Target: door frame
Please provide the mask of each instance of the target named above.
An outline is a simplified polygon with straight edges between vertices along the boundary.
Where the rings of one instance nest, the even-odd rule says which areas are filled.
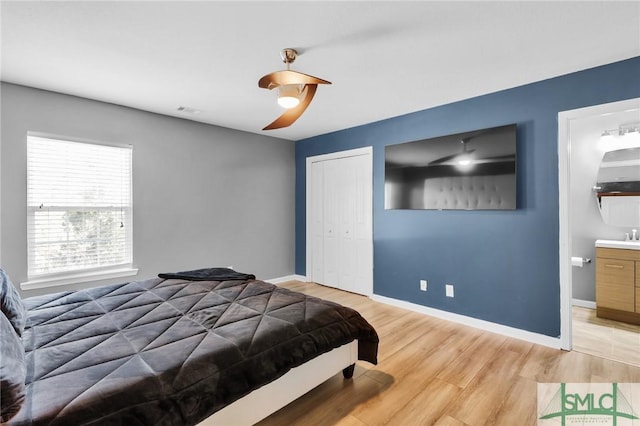
[[[558,112],[558,166],[559,174],[558,178],[559,196],[559,271],[560,293],[560,349],[572,350],[572,279],[571,252],[572,246],[570,197],[571,177],[571,121],[599,115],[610,114],[640,108],[640,98],[626,100]]]
[[[313,247],[312,242],[313,231],[310,213],[312,200],[311,194],[312,192],[312,164],[318,162],[358,156],[368,156],[371,163],[369,180],[371,183],[371,191],[368,198],[371,200],[371,216],[370,245],[372,264],[373,268],[373,146],[365,147],[335,152],[313,156],[306,158],[306,203],[305,207],[306,221],[306,270],[305,274],[308,280],[312,280],[312,251]],[[373,278],[365,294],[371,296],[373,293]],[[373,277],[373,270],[371,276]]]

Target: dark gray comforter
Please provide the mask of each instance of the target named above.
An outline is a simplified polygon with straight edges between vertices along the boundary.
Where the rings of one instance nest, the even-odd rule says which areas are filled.
[[[159,278],[150,280],[24,299],[28,310],[27,326],[23,335],[27,366],[27,395],[23,408],[9,425],[43,424],[76,425],[80,424],[177,425],[195,424],[254,389],[274,380],[292,368],[346,343],[358,338],[360,359],[376,363],[378,338],[374,329],[354,310],[255,280],[213,281],[192,281]]]

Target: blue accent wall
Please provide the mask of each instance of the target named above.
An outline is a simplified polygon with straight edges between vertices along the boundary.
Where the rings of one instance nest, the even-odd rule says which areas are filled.
[[[305,163],[306,157],[373,145],[373,196],[374,294],[381,295],[554,337],[560,334],[558,145],[558,112],[566,110],[640,97],[640,57],[630,59],[546,80],[296,142],[296,274],[306,275]],[[386,145],[498,126],[517,123],[517,211],[462,211],[384,210],[384,149]],[[455,298],[445,298],[444,283],[455,284]],[[419,279],[429,280],[429,292],[420,292]]]

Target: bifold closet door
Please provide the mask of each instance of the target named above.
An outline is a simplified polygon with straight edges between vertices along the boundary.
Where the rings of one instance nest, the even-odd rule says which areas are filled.
[[[370,156],[353,156],[314,163],[312,171],[312,210],[311,215],[313,232],[312,279],[317,282],[345,290],[365,294],[371,294],[372,280],[371,205]]]
[[[341,192],[342,184],[342,178],[344,171],[340,164],[344,159],[337,159],[324,162],[323,179],[322,210],[324,219],[323,228],[323,253],[324,263],[323,267],[324,283],[325,284],[339,288],[343,288],[340,283],[341,232],[340,229],[340,205],[343,198]]]
[[[324,183],[324,162],[315,162],[311,164],[311,188],[309,212],[310,222],[307,226],[311,227],[311,236],[312,240],[311,247],[311,271],[308,272],[312,281],[322,284],[326,284],[324,276],[324,217],[323,213]]]

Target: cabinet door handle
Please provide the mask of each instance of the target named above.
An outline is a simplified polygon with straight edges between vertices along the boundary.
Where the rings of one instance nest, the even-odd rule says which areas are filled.
[[[606,267],[618,269],[622,269],[625,267],[622,265],[606,264],[605,265]]]

